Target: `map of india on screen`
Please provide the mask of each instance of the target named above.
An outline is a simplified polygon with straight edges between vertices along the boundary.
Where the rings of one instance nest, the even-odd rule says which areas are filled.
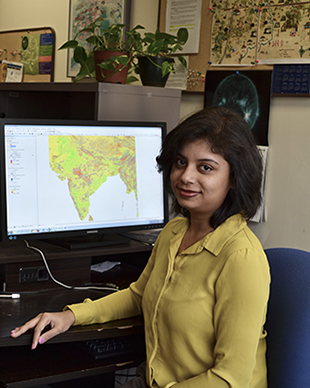
[[[126,194],[134,193],[136,200],[138,200],[136,169],[135,140],[135,136],[49,136],[49,150],[50,166],[53,171],[61,181],[67,180],[69,192],[80,220],[84,220],[87,216],[89,222],[96,216],[89,213],[90,203],[90,197],[106,182],[109,177],[118,176],[126,187]]]

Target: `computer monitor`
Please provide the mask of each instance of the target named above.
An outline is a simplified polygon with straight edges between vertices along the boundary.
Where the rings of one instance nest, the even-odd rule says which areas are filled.
[[[12,241],[22,239],[46,239],[65,243],[74,248],[74,239],[78,238],[76,247],[85,241],[85,246],[106,244],[110,240],[101,237],[130,230],[162,228],[168,219],[167,199],[164,192],[162,174],[157,171],[155,158],[159,154],[166,131],[165,122],[135,122],[27,119],[1,119],[0,169],[1,185],[1,241]]]

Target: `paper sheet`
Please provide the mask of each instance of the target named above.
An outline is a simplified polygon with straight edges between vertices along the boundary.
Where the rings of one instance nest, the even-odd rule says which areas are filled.
[[[106,261],[104,262],[92,265],[91,268],[92,271],[99,272],[101,273],[106,272],[110,270],[116,266],[121,264],[121,262],[116,262]]]
[[[175,61],[177,70],[176,73],[170,73],[166,85],[167,88],[175,88],[183,90],[187,90],[187,81],[188,69],[183,66],[176,58]],[[187,61],[188,64],[189,59],[187,55],[186,57],[184,57]]]
[[[20,82],[22,81],[23,73],[23,65],[22,63],[6,61],[5,60],[1,62],[4,63],[7,65],[6,76],[5,82]]]
[[[198,53],[199,47],[200,32],[201,20],[201,10],[202,0],[167,0],[166,19],[166,32],[175,35],[178,29],[182,27],[188,28],[189,36],[188,42],[184,45],[184,49],[182,50],[182,54],[191,54]]]
[[[257,222],[261,222],[266,220],[265,211],[265,189],[266,173],[267,161],[268,151],[268,147],[266,146],[258,146],[262,156],[263,168],[263,174],[261,190],[262,194],[262,202],[255,215],[250,221]]]

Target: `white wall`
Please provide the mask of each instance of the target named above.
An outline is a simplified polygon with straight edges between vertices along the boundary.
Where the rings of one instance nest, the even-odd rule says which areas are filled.
[[[251,226],[261,240],[265,247],[274,247],[279,246],[300,248],[310,251],[310,98],[296,98],[274,97],[271,101],[271,107],[269,129],[269,156],[267,173],[266,202],[267,222]]]
[[[250,225],[259,237],[266,248],[278,246],[295,247],[310,251],[310,127],[310,98],[282,98],[278,97],[271,99],[269,134],[269,142],[270,146],[267,173],[266,200],[267,222]],[[0,0],[0,31],[7,30],[47,26],[54,28],[56,32],[56,47],[60,46],[68,38],[69,0]],[[147,31],[154,31],[157,25],[158,11],[158,0],[132,0],[131,25],[141,24],[145,26]],[[184,117],[203,107],[203,94],[183,93],[180,116]],[[66,53],[56,51],[55,82],[69,82],[72,80],[66,77]]]

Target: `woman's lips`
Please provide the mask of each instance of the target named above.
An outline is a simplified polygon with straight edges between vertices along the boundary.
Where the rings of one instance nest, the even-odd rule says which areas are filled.
[[[189,190],[187,190],[182,188],[178,188],[179,192],[182,197],[189,198],[197,196],[199,193],[200,192]]]

